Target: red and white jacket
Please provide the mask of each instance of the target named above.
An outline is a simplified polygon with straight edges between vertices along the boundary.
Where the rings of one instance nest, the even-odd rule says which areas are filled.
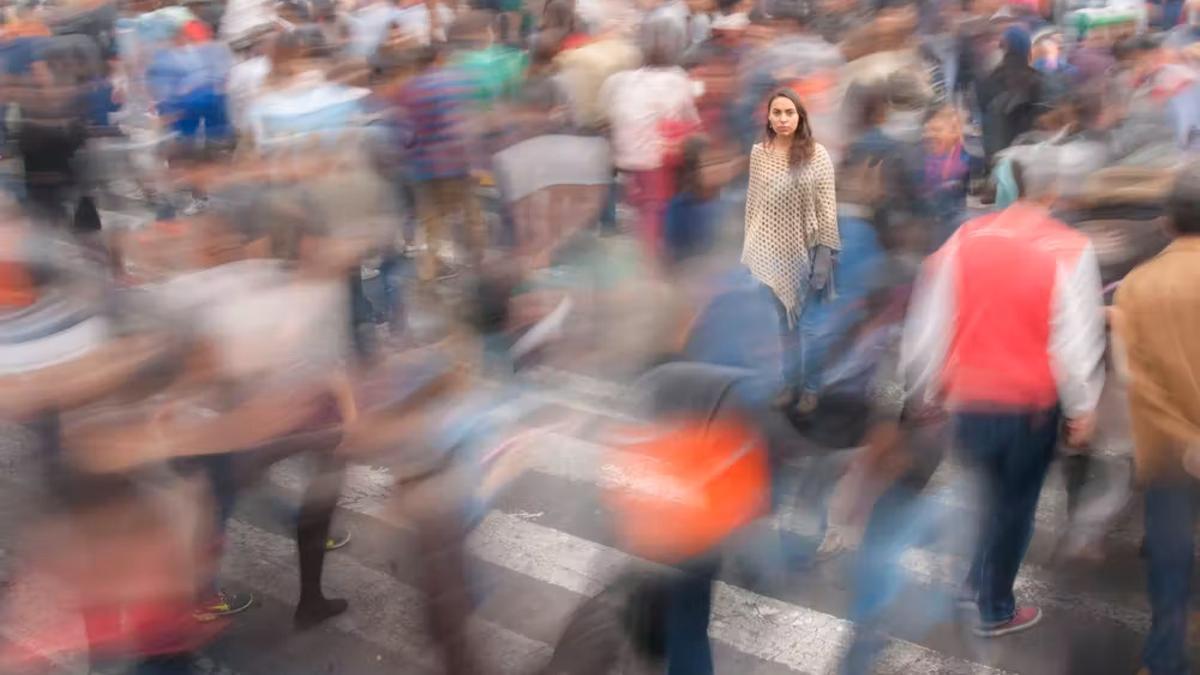
[[[1006,210],[969,221],[926,261],[913,295],[902,342],[901,364],[909,389],[940,398],[948,408],[956,410],[1029,410],[1049,408],[1060,402],[1068,418],[1095,410],[1103,384],[1104,320],[1098,262],[1088,238],[1053,218],[1045,208],[1021,201]]]

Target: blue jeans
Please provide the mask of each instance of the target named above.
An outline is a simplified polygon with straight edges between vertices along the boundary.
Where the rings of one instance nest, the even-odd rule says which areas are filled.
[[[1058,408],[1038,411],[1006,413],[960,413],[955,416],[955,431],[958,448],[967,463],[977,475],[981,493],[981,521],[976,550],[966,581],[966,591],[975,593],[982,621],[986,625],[1000,625],[1012,619],[1016,609],[1013,585],[1031,537],[1034,516],[1040,492],[1056,446],[1061,415]]]
[[[1200,494],[1193,480],[1154,484],[1145,493],[1145,539],[1148,558],[1148,589],[1152,612],[1152,625],[1143,650],[1142,662],[1154,675],[1182,675],[1189,673],[1187,631],[1191,579],[1194,561],[1194,531]]]
[[[666,613],[666,647],[667,675],[713,675],[714,669],[708,633],[714,582],[719,566],[718,560],[704,559],[681,566],[682,575],[670,587],[667,594]]]
[[[843,249],[837,255],[832,282],[837,295],[831,300],[825,292],[810,292],[799,320],[800,339],[803,347],[803,386],[806,391],[817,392],[820,388],[826,356],[834,345],[846,339],[852,328],[857,325],[863,316],[866,296],[872,289],[871,285],[885,259],[873,227],[867,220],[839,215],[838,224]]]
[[[182,138],[190,141],[194,140],[202,129],[207,140],[226,140],[232,136],[233,130],[227,116],[227,98],[223,93],[210,89],[201,89],[174,100],[165,103],[161,106],[163,113],[174,118],[171,124],[173,130],[180,134]]]

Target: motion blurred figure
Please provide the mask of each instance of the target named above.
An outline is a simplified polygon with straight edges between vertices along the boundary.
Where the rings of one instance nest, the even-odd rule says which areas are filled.
[[[1152,623],[1142,656],[1143,675],[1177,675],[1190,672],[1187,655],[1187,630],[1193,561],[1197,490],[1196,477],[1200,464],[1197,450],[1200,439],[1200,389],[1194,376],[1200,365],[1200,350],[1193,337],[1200,315],[1198,264],[1200,260],[1200,165],[1194,164],[1179,176],[1167,204],[1176,239],[1163,253],[1132,272],[1123,282],[1116,297],[1115,322],[1130,375],[1129,395],[1135,445],[1135,467],[1139,481],[1146,485],[1145,530]]]
[[[996,637],[1030,628],[1042,619],[1040,608],[1016,605],[1012,586],[1031,537],[1033,517],[1044,478],[1059,438],[1060,419],[1066,416],[1066,441],[1074,446],[1086,442],[1094,425],[1094,412],[1103,383],[1102,359],[1104,346],[1099,269],[1090,240],[1050,216],[1049,209],[1056,199],[1056,153],[1048,148],[1023,168],[1022,198],[1002,212],[968,221],[926,263],[915,290],[902,347],[902,363],[910,384],[941,398],[953,415],[957,446],[979,477],[982,491],[981,528],[976,552],[965,584],[963,604],[977,604],[980,617],[976,635]]]

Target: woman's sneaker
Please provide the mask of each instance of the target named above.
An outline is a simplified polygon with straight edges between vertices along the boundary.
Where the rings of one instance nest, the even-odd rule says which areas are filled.
[[[1042,618],[1042,612],[1039,607],[1029,606],[1018,607],[1011,620],[1000,624],[982,625],[974,627],[973,631],[978,637],[993,638],[1023,631],[1032,627],[1039,623]]]

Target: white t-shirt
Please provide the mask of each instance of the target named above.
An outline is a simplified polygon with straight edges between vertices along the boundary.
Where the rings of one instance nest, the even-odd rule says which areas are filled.
[[[639,69],[617,73],[607,79],[601,89],[600,101],[611,125],[615,166],[619,169],[629,171],[652,170],[662,166],[665,145],[660,130],[662,123],[669,121],[695,122],[699,120],[694,101],[694,86],[684,70],[677,67],[660,68],[644,67]]]

